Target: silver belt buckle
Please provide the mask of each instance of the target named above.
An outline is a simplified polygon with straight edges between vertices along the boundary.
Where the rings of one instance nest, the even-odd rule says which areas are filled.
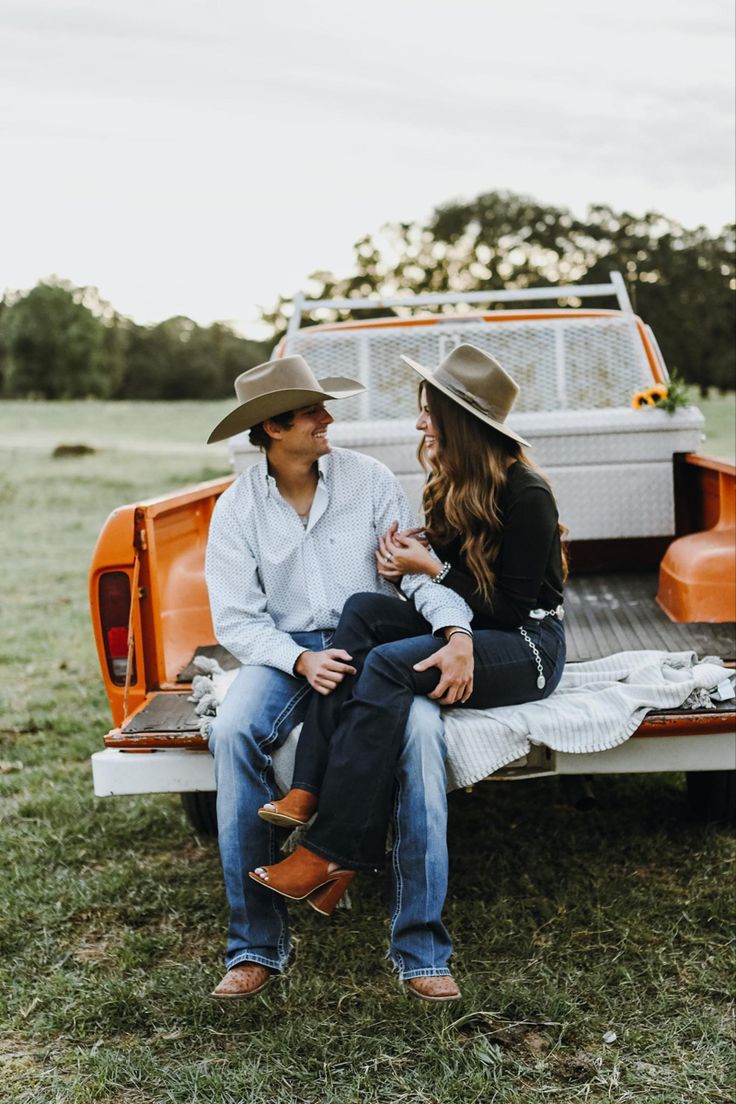
[[[547,614],[546,610],[537,608],[530,611],[529,617],[535,620],[543,620]]]

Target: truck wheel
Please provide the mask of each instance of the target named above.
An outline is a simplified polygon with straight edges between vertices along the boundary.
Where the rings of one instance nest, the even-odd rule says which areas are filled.
[[[182,805],[186,816],[190,824],[199,835],[213,838],[217,837],[216,793],[212,791],[199,791],[197,792],[184,792],[180,794]]]
[[[717,822],[736,825],[736,771],[728,771],[687,772],[687,788],[690,807],[697,818],[707,822]]]

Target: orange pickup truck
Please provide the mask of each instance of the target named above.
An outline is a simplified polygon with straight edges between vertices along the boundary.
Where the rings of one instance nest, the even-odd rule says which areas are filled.
[[[332,441],[376,456],[394,470],[417,505],[423,480],[415,459],[414,402],[411,385],[399,368],[399,352],[425,363],[436,363],[459,341],[470,341],[495,354],[521,384],[521,397],[510,423],[534,445],[534,456],[553,481],[561,517],[569,529],[571,573],[566,598],[569,662],[635,649],[689,650],[734,664],[736,607],[736,468],[698,454],[704,419],[693,406],[670,414],[658,408],[633,409],[630,397],[642,388],[667,381],[667,371],[651,329],[633,313],[619,274],[612,274],[611,284],[399,300],[297,301],[291,326],[277,353],[302,353],[319,376],[349,375],[368,383],[367,394],[341,402]],[[214,639],[203,569],[209,522],[218,495],[259,456],[243,435],[230,443],[235,475],[152,500],[118,507],[105,522],[94,552],[90,575],[91,620],[114,723],[92,760],[95,793],[100,796],[178,791],[190,821],[201,833],[216,833],[213,768],[190,697],[196,655],[216,658],[224,669],[237,664]],[[518,780],[543,774],[584,775],[662,771],[686,772],[690,803],[701,818],[736,820],[736,712],[732,699],[705,708],[648,714],[634,736],[617,748],[583,755],[540,749],[491,778]],[[300,326],[303,312],[371,309],[390,308],[391,317]],[[529,301],[574,296],[576,302],[615,294],[618,308],[529,308]],[[503,304],[501,309],[471,309],[481,301]],[[504,306],[523,297],[525,308]]]

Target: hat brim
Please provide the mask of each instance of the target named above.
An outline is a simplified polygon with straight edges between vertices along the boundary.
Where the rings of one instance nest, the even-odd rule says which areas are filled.
[[[498,432],[527,447],[531,447],[530,443],[503,423],[497,421],[460,397],[451,390],[436,380],[431,372],[404,354],[401,354],[401,359],[424,379],[428,383],[435,387],[463,408],[466,412],[483,421]]]
[[[212,431],[207,440],[208,444],[223,440],[245,431],[269,418],[322,401],[349,398],[364,392],[366,388],[356,380],[340,377],[329,377],[318,380],[321,390],[303,389],[280,389],[258,397],[240,405],[225,416]]]

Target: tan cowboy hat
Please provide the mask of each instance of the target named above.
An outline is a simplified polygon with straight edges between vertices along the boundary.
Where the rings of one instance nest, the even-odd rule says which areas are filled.
[[[207,443],[214,443],[244,431],[270,418],[324,400],[348,398],[367,390],[364,386],[355,380],[339,377],[331,377],[318,380],[302,357],[296,355],[278,359],[250,368],[237,377],[234,385],[239,405],[221,420],[210,434]]]
[[[518,385],[493,357],[470,344],[461,344],[450,352],[434,372],[426,369],[405,355],[400,358],[432,385],[459,404],[469,413],[481,419],[495,430],[525,446],[529,443],[504,424],[519,392]]]

